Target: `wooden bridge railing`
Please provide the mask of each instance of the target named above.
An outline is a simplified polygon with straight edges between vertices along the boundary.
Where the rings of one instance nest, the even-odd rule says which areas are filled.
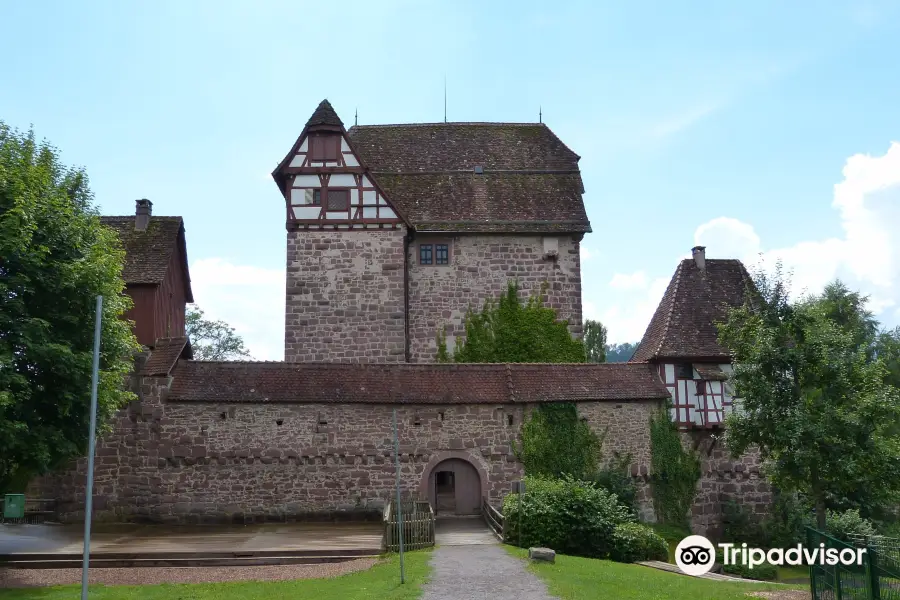
[[[435,540],[435,514],[429,501],[401,501],[401,513],[398,518],[396,503],[392,502],[388,503],[383,512],[384,534],[383,542],[385,550],[389,552],[398,552],[401,527],[403,534],[404,550],[416,550],[434,546]]]
[[[483,498],[482,503],[482,513],[485,521],[494,534],[503,542],[503,528],[504,518],[502,514],[490,504],[487,498]]]

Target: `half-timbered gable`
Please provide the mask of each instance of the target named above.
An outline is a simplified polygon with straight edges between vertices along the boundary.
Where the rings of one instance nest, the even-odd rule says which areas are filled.
[[[705,247],[692,248],[693,258],[681,261],[631,361],[656,364],[661,379],[669,390],[672,400],[672,416],[674,421],[684,427],[720,427],[733,407],[734,399],[728,380],[731,371],[730,354],[718,341],[717,323],[725,318],[727,309],[744,303],[751,280],[743,264],[739,260],[705,259]]]
[[[391,204],[373,180],[353,149],[341,121],[328,101],[324,100],[315,111],[291,150],[272,174],[282,189],[286,201],[288,228],[310,229],[397,228],[403,222]]]

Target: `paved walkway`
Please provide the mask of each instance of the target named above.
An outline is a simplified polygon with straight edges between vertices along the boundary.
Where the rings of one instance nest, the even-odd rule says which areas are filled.
[[[481,518],[452,518],[439,520],[436,524],[436,548],[433,552],[431,560],[433,571],[430,581],[425,585],[423,600],[556,600],[547,593],[546,585],[527,569],[524,562],[508,554]]]
[[[433,570],[431,579],[424,587],[423,600],[555,600],[547,591],[546,585],[527,569],[524,562],[509,554],[497,543],[466,546],[442,546],[435,549],[431,562]]]

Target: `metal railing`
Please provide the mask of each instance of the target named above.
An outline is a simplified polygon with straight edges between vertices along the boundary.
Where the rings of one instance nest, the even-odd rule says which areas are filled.
[[[834,565],[816,563],[809,566],[812,600],[900,600],[900,572],[897,568],[896,557],[900,555],[900,549],[892,538],[883,538],[879,540],[858,536],[852,536],[851,544],[811,528],[807,528],[806,543],[806,550],[825,549],[850,550],[855,552],[857,548],[865,548],[866,552],[862,554],[862,564],[845,565],[838,562]]]
[[[56,520],[57,514],[57,499],[25,498],[24,515],[22,518],[4,518],[5,506],[5,499],[0,495],[0,523],[9,524],[40,524],[48,521],[52,521]]]
[[[383,542],[386,552],[399,552],[401,526],[403,534],[404,550],[416,550],[434,546],[435,540],[435,514],[429,501],[402,501],[400,506],[401,510],[398,518],[395,502],[389,502],[383,512],[384,533]]]
[[[482,514],[485,521],[488,526],[501,542],[505,539],[503,537],[504,519],[502,514],[490,504],[487,498],[483,496],[482,503]]]

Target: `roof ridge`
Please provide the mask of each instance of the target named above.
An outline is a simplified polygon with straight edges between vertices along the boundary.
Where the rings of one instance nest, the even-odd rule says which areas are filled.
[[[478,126],[533,126],[549,128],[545,123],[537,122],[503,122],[481,121],[460,121],[458,122],[433,122],[411,123],[391,123],[383,124],[353,125],[347,132],[357,129],[371,128],[410,127],[457,126],[459,125]]]
[[[674,286],[672,292],[671,301],[665,319],[659,343],[651,355],[651,358],[660,352],[663,344],[667,337],[672,315],[676,304],[676,299],[683,271],[684,261],[681,261],[678,266],[673,280]]]

